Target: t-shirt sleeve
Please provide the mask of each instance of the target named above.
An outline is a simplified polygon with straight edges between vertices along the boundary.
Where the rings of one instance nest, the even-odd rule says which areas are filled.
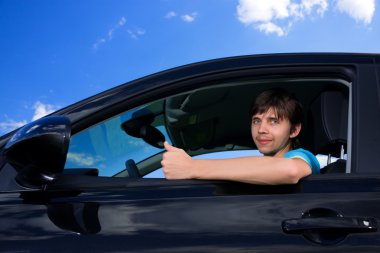
[[[311,169],[313,174],[319,174],[320,172],[320,165],[316,157],[310,152],[306,150],[302,149],[295,149],[297,150],[292,150],[288,152],[283,156],[286,158],[298,158],[303,160],[306,162],[307,162]]]

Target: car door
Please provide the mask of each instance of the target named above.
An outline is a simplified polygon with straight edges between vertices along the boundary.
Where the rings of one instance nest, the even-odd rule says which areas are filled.
[[[56,196],[52,195],[48,203],[38,203],[42,197],[37,195],[22,196],[25,201],[20,200],[17,193],[2,195],[1,227],[2,243],[2,251],[24,250],[29,251],[98,251],[151,252],[183,251],[198,252],[213,251],[217,252],[234,251],[238,252],[254,251],[271,252],[276,251],[287,252],[302,251],[318,252],[322,251],[343,252],[376,252],[379,247],[377,224],[379,218],[379,194],[378,190],[379,178],[350,175],[332,175],[312,176],[293,186],[259,186],[228,182],[179,180],[169,182],[164,179],[126,180],[115,188],[115,183],[95,181],[96,187],[87,186],[86,192],[76,196]]]

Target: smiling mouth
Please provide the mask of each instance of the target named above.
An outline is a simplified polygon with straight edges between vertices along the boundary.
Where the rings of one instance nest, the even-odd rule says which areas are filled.
[[[258,142],[262,145],[268,144],[270,141],[271,140],[258,140]]]

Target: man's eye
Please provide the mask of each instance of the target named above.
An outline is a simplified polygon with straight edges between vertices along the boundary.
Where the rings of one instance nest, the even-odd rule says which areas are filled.
[[[252,125],[258,125],[260,122],[260,120],[258,119],[253,119],[252,121]]]
[[[271,124],[278,124],[279,122],[279,120],[277,119],[271,119],[270,123],[271,121]]]

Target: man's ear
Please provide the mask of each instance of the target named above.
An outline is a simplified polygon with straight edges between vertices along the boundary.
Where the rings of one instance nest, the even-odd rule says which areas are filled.
[[[298,136],[300,132],[302,127],[301,123],[299,123],[291,127],[290,138],[294,138]]]

